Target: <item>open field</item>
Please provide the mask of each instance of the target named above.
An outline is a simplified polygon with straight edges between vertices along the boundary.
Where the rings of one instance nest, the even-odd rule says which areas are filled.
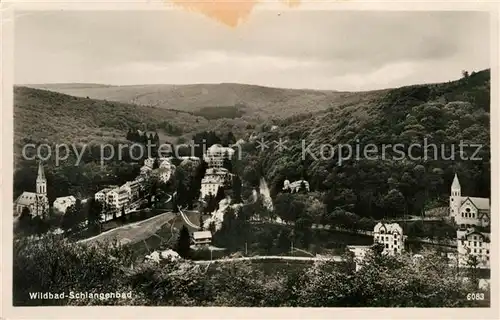
[[[146,239],[156,232],[175,217],[174,213],[170,212],[165,212],[165,213],[158,215],[146,220],[130,224],[110,230],[94,237],[79,241],[82,243],[107,242],[116,240],[123,244],[133,244]]]

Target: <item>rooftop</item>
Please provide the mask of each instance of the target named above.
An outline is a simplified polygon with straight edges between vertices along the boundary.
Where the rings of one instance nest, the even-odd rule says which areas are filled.
[[[193,233],[193,237],[195,240],[200,239],[212,238],[212,235],[210,231],[197,231]]]

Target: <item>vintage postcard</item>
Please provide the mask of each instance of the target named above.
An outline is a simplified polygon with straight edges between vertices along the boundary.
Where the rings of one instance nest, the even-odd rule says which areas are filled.
[[[270,3],[172,0],[161,2],[72,3],[68,2],[6,3],[2,7],[3,216],[3,318],[188,318],[389,318],[498,318],[498,5],[485,3],[416,4],[337,2],[319,3],[292,1]]]

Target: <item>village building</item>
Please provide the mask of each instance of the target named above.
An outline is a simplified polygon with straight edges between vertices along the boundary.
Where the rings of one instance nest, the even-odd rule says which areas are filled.
[[[374,243],[379,243],[384,246],[383,253],[391,255],[397,254],[401,254],[404,248],[404,238],[403,231],[400,225],[396,223],[387,224],[379,222],[374,228]]]
[[[229,147],[224,147],[219,144],[215,144],[208,148],[204,156],[204,159],[207,163],[209,167],[223,167],[225,159],[231,159],[235,151],[235,150]]]
[[[95,199],[96,200],[100,202],[104,202],[106,201],[108,192],[118,187],[119,186],[110,186],[108,187],[103,189],[95,193],[94,197]]]
[[[298,180],[291,183],[290,182],[289,180],[285,180],[284,183],[283,187],[283,191],[288,191],[292,193],[295,193],[300,191],[303,189],[308,192],[310,191],[310,189],[308,181],[304,180]]]
[[[132,181],[128,181],[124,184],[123,188],[127,189],[130,194],[130,200],[132,201],[139,198],[139,194],[141,187],[141,182],[138,180],[134,180]]]
[[[48,213],[49,205],[47,194],[47,181],[44,173],[44,169],[42,163],[39,163],[38,169],[38,173],[36,181],[36,192],[29,192],[25,191],[18,197],[14,203],[14,212],[16,215],[20,215],[26,207],[32,216],[43,216]]]
[[[212,240],[212,235],[210,231],[197,231],[193,233],[193,237],[192,237],[194,245],[197,246],[206,245],[210,245]]]
[[[490,245],[491,241],[489,233],[482,233],[474,230],[474,228],[470,228],[469,230],[461,230],[457,231],[457,241],[458,261],[460,267],[469,267],[490,268]],[[475,261],[475,265],[470,265],[474,263]]]
[[[450,216],[461,229],[469,228],[474,226],[479,227],[486,227],[490,225],[490,199],[486,198],[462,196],[461,193],[461,188],[458,177],[455,173],[451,188],[451,194],[449,202],[450,212]]]
[[[72,206],[76,204],[76,198],[73,196],[68,196],[64,197],[59,197],[54,200],[53,205],[54,212],[60,213],[62,214],[66,213],[67,209],[71,206]]]
[[[231,181],[232,176],[227,169],[218,167],[216,168],[208,168],[205,173],[205,175],[202,180],[201,183],[200,196],[203,200],[207,195],[212,194],[214,197],[217,193],[220,187],[224,187],[225,184]]]

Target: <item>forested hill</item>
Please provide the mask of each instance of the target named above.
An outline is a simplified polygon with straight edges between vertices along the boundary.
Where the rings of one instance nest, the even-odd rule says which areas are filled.
[[[189,132],[207,123],[204,118],[176,110],[170,110],[109,101],[75,97],[54,92],[23,87],[15,87],[14,94],[14,129],[15,143],[17,147],[26,142],[77,143],[108,142],[114,140],[124,140],[127,132],[131,128],[158,130],[166,135],[178,136],[185,132]]]
[[[368,104],[346,105],[333,108],[318,114],[286,119],[278,123],[280,129],[264,133],[259,136],[267,141],[285,139],[288,150],[280,152],[275,149],[268,149],[259,153],[256,143],[248,148],[251,155],[242,160],[247,180],[263,175],[268,179],[273,195],[280,190],[285,179],[294,180],[304,178],[309,180],[312,189],[319,192],[324,198],[327,213],[340,208],[359,215],[376,217],[408,214],[419,214],[427,208],[447,205],[452,178],[455,172],[459,175],[463,195],[488,197],[490,192],[490,153],[489,124],[490,70],[485,70],[452,82],[437,84],[411,86],[390,90],[383,97]],[[356,153],[356,146],[360,145],[361,155],[359,159],[353,158],[339,162],[338,150],[332,159],[319,159],[321,144],[349,144]],[[480,161],[460,159],[460,141],[484,145],[475,157],[483,157]],[[401,153],[394,152],[391,148],[387,149],[384,159],[373,159],[373,151],[367,159],[362,152],[367,144],[378,145],[378,151],[374,154],[382,156],[382,144],[400,144]],[[423,146],[425,138],[428,144],[435,143],[439,151],[435,160],[432,148],[428,153],[428,159],[424,159]],[[471,157],[477,148],[464,148],[463,157]],[[412,158],[408,158],[408,149],[413,142],[423,147],[413,147]],[[330,148],[324,147],[324,154],[331,155]],[[445,159],[441,155],[441,148],[444,153]],[[312,144],[309,149],[303,148]],[[312,156],[306,150],[311,150]]]

